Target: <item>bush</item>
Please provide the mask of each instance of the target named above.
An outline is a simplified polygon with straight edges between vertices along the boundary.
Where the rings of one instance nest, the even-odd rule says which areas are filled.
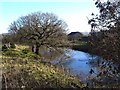
[[[34,54],[36,53],[30,52],[26,55],[26,56],[31,59],[35,59],[39,58],[39,55]]]
[[[14,50],[10,49],[5,52],[3,54],[6,56],[16,57],[20,55],[20,53]]]
[[[27,48],[26,48],[22,50],[22,53],[26,54],[30,52],[31,51]]]
[[[89,43],[77,43],[79,44],[74,44],[72,47],[72,49],[80,51],[88,52],[88,47],[89,49],[88,44]]]
[[[14,43],[10,43],[10,48],[16,48],[16,47]]]
[[[2,47],[2,51],[7,51],[8,49],[6,45],[3,45]]]
[[[24,58],[26,57],[31,59],[35,59],[40,58],[40,56],[35,54],[36,53],[33,53],[30,49],[26,48],[22,50],[21,53],[21,57]]]
[[[63,70],[60,70],[55,67],[52,65],[48,66],[47,64],[42,64],[44,63],[37,62],[33,60],[19,59],[17,61],[15,60],[11,60],[11,59],[6,62],[6,59],[3,59],[3,70],[7,72],[3,73],[2,74],[2,86],[3,90],[7,85],[7,88],[15,89],[13,88],[18,88],[22,89],[23,85],[25,87],[24,89],[26,90],[28,88],[34,89],[35,88],[62,88],[60,89],[65,88],[81,88],[85,87],[85,85],[81,83],[78,79],[74,77],[70,77],[69,75],[65,74]],[[6,84],[5,82],[6,80]]]

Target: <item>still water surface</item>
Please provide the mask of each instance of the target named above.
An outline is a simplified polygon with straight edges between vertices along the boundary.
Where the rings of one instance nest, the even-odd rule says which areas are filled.
[[[120,75],[115,75],[118,73],[117,70],[118,66],[114,64],[111,62],[109,62],[105,60],[98,56],[92,55],[91,54],[80,51],[73,50],[71,49],[66,49],[68,50],[64,50],[63,54],[57,54],[56,52],[52,52],[52,54],[48,54],[52,56],[47,57],[53,59],[52,64],[59,66],[65,67],[64,68],[65,70],[69,70],[69,74],[72,76],[76,76],[83,82],[88,84],[88,83],[92,85],[93,86],[94,86],[93,79],[95,82],[95,80],[99,82],[102,82],[103,84],[108,83],[106,84],[112,83],[116,84],[120,83],[119,80],[120,82]],[[93,72],[91,74],[91,68]],[[46,52],[45,55],[47,55]]]

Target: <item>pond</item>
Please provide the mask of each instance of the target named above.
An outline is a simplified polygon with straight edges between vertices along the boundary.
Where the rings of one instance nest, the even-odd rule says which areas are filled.
[[[84,83],[90,87],[98,86],[99,85],[104,86],[102,85],[107,85],[112,84],[110,85],[115,85],[115,86],[120,84],[120,73],[118,72],[119,70],[118,71],[118,66],[112,62],[107,62],[109,61],[105,60],[98,56],[92,55],[91,54],[80,51],[78,51],[70,49],[66,49],[60,54],[59,54],[55,52],[53,56],[49,56],[49,58],[52,57],[53,61],[51,63],[58,66],[59,67],[64,67],[64,68],[67,72],[69,69],[69,74],[72,76],[76,76]],[[54,59],[53,57],[54,55]],[[53,55],[53,52],[52,53]]]

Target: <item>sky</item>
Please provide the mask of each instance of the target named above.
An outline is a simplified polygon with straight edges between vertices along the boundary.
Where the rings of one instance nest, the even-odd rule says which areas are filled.
[[[90,30],[90,25],[88,25],[88,21],[87,17],[90,18],[92,12],[94,13],[98,13],[98,9],[96,8],[93,0],[38,0],[40,1],[34,0],[1,0],[0,3],[0,33],[6,33],[8,32],[8,28],[10,24],[14,21],[16,21],[19,17],[24,16],[31,13],[40,11],[41,12],[47,12],[56,14],[58,17],[66,22],[68,26],[68,32],[73,32],[77,31],[82,32],[89,32]]]

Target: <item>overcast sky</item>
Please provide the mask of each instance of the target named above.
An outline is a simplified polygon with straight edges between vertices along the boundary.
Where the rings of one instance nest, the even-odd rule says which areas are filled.
[[[23,16],[29,14],[33,12],[41,11],[42,12],[51,12],[55,14],[60,18],[64,20],[68,25],[69,32],[76,31],[85,32],[89,32],[90,30],[90,25],[88,25],[88,21],[86,17],[89,17],[89,19],[92,12],[97,13],[98,11],[99,10],[95,7],[94,2],[93,0],[38,0],[40,1],[34,0],[4,0],[0,2],[0,33],[6,33],[8,30],[9,25],[14,21],[16,20],[21,16]]]

